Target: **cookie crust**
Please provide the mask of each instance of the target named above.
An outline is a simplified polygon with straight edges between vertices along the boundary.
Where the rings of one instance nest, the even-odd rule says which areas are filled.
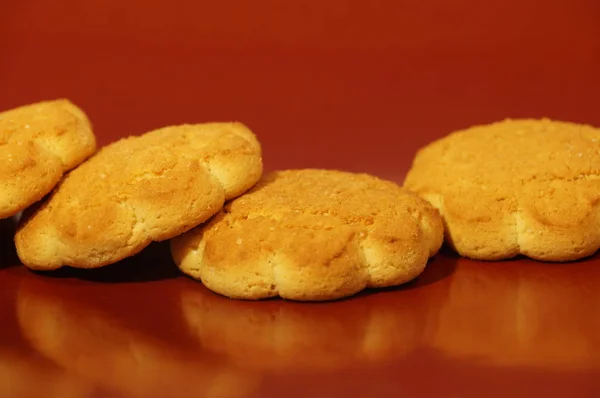
[[[305,169],[272,172],[267,175],[248,193],[230,202],[208,223],[172,240],[171,247],[175,262],[183,272],[203,282],[209,289],[226,296],[242,299],[259,299],[276,296],[296,300],[332,300],[352,295],[368,287],[385,287],[403,284],[417,277],[423,270],[430,256],[436,254],[442,244],[443,226],[439,213],[423,199],[400,188],[397,184],[368,175],[329,170]]]
[[[443,216],[446,228],[446,240],[460,255],[481,260],[495,260],[508,259],[521,254],[534,259],[546,261],[572,261],[592,255],[600,248],[600,209],[598,202],[600,195],[600,130],[591,126],[545,119],[510,119],[500,122],[473,127],[455,132],[422,148],[417,154],[403,186],[417,193],[435,206]]]
[[[262,174],[261,147],[254,134],[242,123],[206,123],[165,127],[142,135],[125,138],[107,146],[64,178],[48,200],[37,209],[24,217],[16,233],[15,242],[19,258],[29,268],[41,270],[55,269],[66,265],[79,268],[95,268],[113,263],[137,253],[154,241],[163,241],[178,235],[203,222],[218,211],[225,201],[242,193],[253,186]]]
[[[41,199],[55,187],[65,173],[77,166],[96,151],[96,142],[89,119],[81,109],[66,99],[60,99],[27,105],[1,112],[0,119],[0,219],[11,217]]]

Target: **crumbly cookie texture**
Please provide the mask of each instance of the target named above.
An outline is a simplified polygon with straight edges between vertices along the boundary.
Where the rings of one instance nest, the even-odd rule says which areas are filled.
[[[64,173],[74,168],[90,156],[96,151],[96,142],[89,119],[81,109],[66,99],[41,102],[12,109],[0,113],[0,219],[13,216],[41,199],[52,190],[60,180]]]
[[[507,259],[521,254],[534,259],[546,261],[570,261],[590,256],[600,248],[600,209],[598,202],[600,195],[600,129],[586,125],[548,120],[518,119],[477,126],[455,132],[420,149],[404,182],[404,187],[419,194],[439,210],[445,222],[446,240],[460,255],[481,260],[494,260]]]
[[[165,127],[142,135],[125,138],[103,148],[94,156],[67,175],[42,205],[22,218],[15,237],[17,252],[23,264],[32,269],[48,270],[66,266],[81,268],[94,268],[117,262],[140,251],[154,241],[163,241],[180,234],[201,223],[220,210],[224,202],[250,189],[259,179],[262,173],[261,147],[254,134],[242,123],[206,123],[202,124]]]
[[[423,270],[430,256],[436,254],[442,244],[443,224],[438,212],[424,200],[392,183],[369,175],[327,170],[306,169],[281,171],[269,173],[248,193],[230,202],[208,223],[172,240],[171,249],[175,262],[183,272],[203,282],[209,289],[226,296],[243,299],[259,299],[277,296],[295,300],[332,300],[352,295],[368,287],[383,287],[403,284],[417,277]]]

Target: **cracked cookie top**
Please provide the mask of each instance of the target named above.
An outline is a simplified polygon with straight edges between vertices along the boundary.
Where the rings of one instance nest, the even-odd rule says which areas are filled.
[[[241,123],[207,123],[166,127],[142,135],[125,138],[103,148],[94,156],[66,176],[49,198],[30,214],[25,216],[18,228],[15,240],[18,256],[26,266],[36,269],[55,269],[65,265],[82,268],[93,268],[113,263],[139,252],[153,241],[167,240],[203,222],[218,211],[225,201],[239,195],[253,186],[262,174],[261,147],[253,133]]]
[[[23,106],[0,113],[0,218],[11,217],[44,197],[58,182],[65,173],[81,163],[96,151],[96,143],[91,124],[84,112],[68,100],[61,99],[52,101],[46,101]]]
[[[424,200],[393,183],[369,175],[329,170],[306,169],[272,172],[267,175],[248,193],[230,202],[206,224],[172,240],[172,251],[176,264],[187,274],[202,281],[209,289],[233,298],[257,299],[276,296],[297,300],[328,300],[349,296],[368,287],[381,287],[399,285],[415,278],[423,271],[429,257],[437,253],[442,243],[443,227],[439,213]]]
[[[455,132],[420,149],[404,182],[404,187],[416,192],[435,206],[444,218],[448,243],[461,255],[482,260],[506,259],[521,254],[540,260],[553,261],[575,260],[592,254],[600,247],[600,221],[597,203],[600,196],[600,129],[585,125],[541,119],[516,119],[478,126]]]

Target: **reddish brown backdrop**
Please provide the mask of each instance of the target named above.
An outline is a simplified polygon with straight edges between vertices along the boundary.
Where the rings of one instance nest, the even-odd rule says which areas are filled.
[[[459,1],[357,0],[295,0],[157,1],[151,0],[61,1],[26,0],[2,2],[0,16],[0,109],[46,98],[67,96],[85,108],[93,119],[102,144],[126,134],[136,134],[167,124],[238,118],[253,127],[264,143],[267,168],[321,166],[373,172],[392,178],[401,178],[416,147],[455,128],[507,117],[544,116],[600,124],[597,100],[600,84],[600,4],[594,0],[547,0]]]

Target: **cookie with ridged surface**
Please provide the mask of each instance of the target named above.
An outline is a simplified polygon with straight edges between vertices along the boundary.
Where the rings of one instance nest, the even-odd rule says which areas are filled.
[[[53,189],[65,173],[77,166],[96,151],[96,142],[89,119],[83,111],[68,100],[61,99],[50,101],[45,101],[0,112],[0,218],[9,218],[41,199]]]
[[[312,301],[337,299],[352,295],[368,287],[383,287],[399,285],[414,279],[423,271],[429,258],[439,251],[443,236],[443,224],[437,211],[425,201],[395,184],[369,175],[329,170],[305,169],[272,172],[267,175],[248,193],[230,202],[208,222],[171,241],[171,249],[175,262],[183,272],[201,281],[212,291],[234,298],[245,299],[259,299],[278,296],[288,299]]]
[[[479,260],[495,260],[512,258],[520,254],[542,261],[570,261],[590,256],[600,248],[600,130],[591,126],[545,119],[518,119],[477,126],[455,132],[420,149],[404,182],[404,187],[417,193],[435,206],[441,213],[445,221],[447,242],[461,255]]]
[[[241,123],[207,123],[166,127],[141,135],[122,139],[103,148],[94,156],[66,176],[48,199],[41,206],[25,216],[18,227],[15,239],[18,256],[27,267],[40,270],[48,270],[66,266],[81,268],[95,268],[113,263],[137,253],[154,241],[163,241],[185,232],[206,220],[221,209],[225,201],[239,195],[252,187],[262,175],[261,147],[254,133]]]

